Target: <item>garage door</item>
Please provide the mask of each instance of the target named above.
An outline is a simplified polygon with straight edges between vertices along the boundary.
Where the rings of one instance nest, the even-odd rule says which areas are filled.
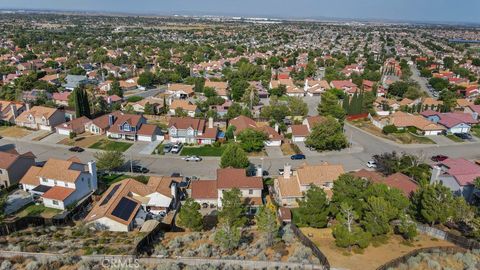
[[[70,132],[69,130],[61,129],[57,129],[58,134],[69,136]]]

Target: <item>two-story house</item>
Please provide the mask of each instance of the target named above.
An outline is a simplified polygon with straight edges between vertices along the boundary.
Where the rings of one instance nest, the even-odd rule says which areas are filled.
[[[2,122],[15,123],[15,120],[17,116],[24,112],[26,108],[25,104],[20,102],[6,101],[0,100],[0,123]]]
[[[474,190],[474,180],[480,176],[480,166],[472,162],[462,158],[455,159],[449,158],[433,166],[432,171],[432,175],[430,181],[432,183],[438,182],[449,188],[456,196],[463,196],[468,202],[473,198]]]
[[[144,224],[148,214],[164,216],[170,209],[176,209],[178,202],[178,184],[181,179],[169,177],[151,177],[146,185],[133,179],[126,179],[111,185],[101,198],[94,206],[84,220],[89,224],[93,224],[95,228],[112,231],[129,231]]]
[[[331,190],[333,187],[333,183],[338,177],[344,173],[343,165],[339,165],[324,163],[325,164],[312,165],[302,164],[296,171],[292,171],[291,166],[287,164],[284,167],[284,174],[276,179],[274,181],[275,200],[281,205],[287,207],[297,207],[297,199],[303,198],[305,192],[313,185],[317,186],[323,189],[327,192],[327,195],[331,195]]]
[[[35,106],[30,109],[29,110],[27,105],[27,110],[20,114],[15,120],[16,125],[33,129],[38,130],[46,130],[51,131],[58,125],[65,122],[65,113],[59,109],[46,107],[42,106]]]
[[[146,142],[156,141],[157,139],[161,139],[161,132],[159,128],[155,125],[147,124],[146,118],[141,115],[129,114],[121,113],[116,115],[108,115],[108,123],[109,127],[106,133],[108,137],[116,139],[122,139],[136,141],[148,141]]]
[[[0,151],[0,190],[9,186],[17,184],[20,180],[23,177],[30,167],[35,165],[35,155],[31,152],[27,152],[23,154],[19,154],[15,149],[12,149],[7,151]]]
[[[23,177],[20,181],[24,190],[31,193],[35,197],[41,198],[45,207],[55,208],[63,210],[90,195],[97,189],[97,173],[96,164],[93,160],[87,164],[83,164],[78,158],[73,157],[67,160],[50,159],[45,163],[43,167],[32,166]]]
[[[263,205],[262,193],[263,185],[262,177],[252,176],[254,177],[247,176],[245,169],[226,168],[217,170],[217,180],[201,180],[192,182],[190,192],[193,199],[204,206],[213,205],[219,208],[222,208],[222,200],[224,191],[229,191],[235,188],[240,190],[243,202],[247,207],[247,214],[254,215],[262,204]]]
[[[267,136],[267,140],[263,141],[265,146],[280,146],[284,137],[278,133],[278,125],[274,128],[269,126],[259,125],[252,119],[245,116],[241,115],[237,117],[230,120],[229,126],[234,126],[235,130],[234,134],[236,139],[237,135],[246,129],[253,129],[265,133]]]
[[[175,143],[179,142],[183,143],[206,144],[211,144],[216,141],[218,134],[218,128],[214,127],[213,122],[213,118],[209,118],[207,126],[205,119],[185,117],[172,117],[169,121],[168,127],[169,135],[169,141]]]
[[[437,123],[445,127],[449,133],[455,134],[456,133],[469,133],[471,129],[472,125],[477,124],[479,120],[476,120],[472,114],[468,113],[453,112],[447,113],[440,113],[432,110],[428,110],[421,113],[424,117],[433,122]]]

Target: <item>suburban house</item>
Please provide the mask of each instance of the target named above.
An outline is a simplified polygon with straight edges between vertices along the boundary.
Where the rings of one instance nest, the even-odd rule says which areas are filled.
[[[430,181],[432,183],[438,182],[449,188],[456,196],[463,196],[469,202],[473,198],[474,190],[474,180],[480,176],[480,166],[463,158],[455,159],[449,158],[433,166],[432,171],[432,175]]]
[[[93,224],[96,229],[114,231],[122,231],[126,232],[143,225],[146,220],[154,218],[158,215],[164,216],[169,211],[176,208],[178,201],[178,179],[170,177],[150,177],[148,183],[144,184],[133,179],[126,179],[111,185],[101,198],[97,201],[92,209],[85,218],[86,224]]]
[[[304,125],[291,125],[287,130],[287,132],[292,134],[292,141],[295,142],[304,142],[310,133],[308,126]]]
[[[103,115],[93,119],[85,125],[85,130],[93,134],[98,135],[105,134],[110,127],[113,123],[114,122],[110,121],[121,115],[123,113],[120,111],[115,111],[108,114]]]
[[[341,175],[345,172],[342,165],[324,163],[322,164],[314,165],[302,164],[296,171],[292,171],[290,165],[285,165],[283,175],[274,180],[275,199],[281,206],[290,207],[297,207],[297,199],[303,198],[305,192],[313,185],[315,185],[325,190],[327,196],[331,196],[331,190],[333,186],[333,182]]]
[[[229,126],[234,126],[235,130],[234,135],[236,140],[237,135],[244,130],[250,128],[259,131],[264,132],[268,137],[266,141],[264,141],[265,146],[280,146],[282,142],[283,138],[277,131],[277,130],[267,125],[262,126],[257,124],[254,120],[248,117],[242,115],[237,117],[230,120]]]
[[[169,138],[170,142],[175,143],[179,142],[183,143],[206,144],[211,144],[216,141],[218,133],[218,128],[214,127],[213,118],[208,118],[208,126],[204,119],[185,117],[172,117],[169,121],[168,128],[169,134]]]
[[[87,197],[97,189],[97,173],[96,164],[93,160],[87,164],[80,163],[82,162],[75,157],[68,160],[50,159],[45,163],[43,167],[32,166],[23,177],[20,181],[25,191],[29,192],[35,197],[40,197],[45,207],[54,208],[64,210],[69,206]]]
[[[355,176],[375,183],[379,183],[384,184],[391,188],[395,188],[400,190],[407,197],[411,196],[418,188],[418,184],[412,179],[406,175],[402,173],[396,173],[386,177],[378,172],[363,169],[351,174]]]
[[[35,155],[31,152],[27,152],[23,154],[19,154],[15,149],[13,149],[6,151],[0,151],[0,190],[19,183],[20,179],[23,177],[30,167],[35,165]]]
[[[152,106],[153,110],[154,113],[158,113],[162,111],[164,106],[163,104],[165,100],[158,98],[153,97],[149,97],[133,103],[129,103],[126,105],[131,105],[134,111],[137,112],[141,113],[145,113],[145,109],[147,105],[148,104]]]
[[[334,88],[342,90],[346,93],[353,95],[358,89],[357,85],[352,82],[349,80],[334,80],[330,82],[331,89],[332,88]]]
[[[178,83],[173,83],[175,84],[168,84],[167,87],[167,93],[172,94],[175,99],[185,99],[189,97],[191,97],[195,94],[193,85],[182,84]]]
[[[195,181],[191,183],[190,191],[191,197],[205,208],[211,206],[221,208],[222,204],[223,192],[237,188],[241,191],[244,204],[246,204],[248,208],[247,213],[253,215],[255,214],[259,206],[263,205],[262,195],[263,183],[261,176],[247,176],[245,169],[227,168],[222,169],[217,169],[217,180],[203,180]]]
[[[84,75],[67,75],[65,78],[66,83],[62,85],[65,89],[72,91],[76,88],[80,86],[88,83],[88,78]]]
[[[269,87],[271,89],[277,88],[281,85],[284,85],[286,88],[286,95],[291,96],[303,97],[305,94],[305,90],[300,88],[296,86],[291,78],[290,78],[285,79],[271,80]]]
[[[382,129],[388,125],[393,125],[399,129],[405,129],[409,127],[413,127],[417,129],[420,133],[427,136],[438,135],[444,133],[445,129],[443,126],[430,121],[419,115],[415,115],[406,113],[404,112],[398,111],[390,115],[384,116],[373,116],[369,115],[369,118],[373,124],[380,129]]]
[[[109,129],[105,132],[109,138],[118,139],[130,140],[135,141],[143,141],[150,142],[155,141],[158,139],[162,140],[161,131],[157,125],[147,124],[146,118],[141,115],[120,113],[116,115],[108,115]]]
[[[478,121],[480,121],[480,105],[468,105],[464,110],[465,113],[468,113],[472,115],[472,119],[473,118]]]
[[[186,100],[173,100],[169,107],[169,114],[171,115],[175,115],[177,109],[180,109],[187,113],[187,115],[191,117],[195,117],[195,114],[199,112],[201,112],[200,111],[197,106],[198,105],[193,104],[190,102]]]
[[[216,91],[217,95],[227,100],[229,99],[228,82],[218,82],[207,80],[205,83],[204,87],[208,87],[212,88]]]
[[[471,129],[472,125],[477,124],[479,120],[476,120],[476,116],[469,113],[452,112],[448,113],[442,113],[430,110],[420,113],[430,121],[437,123],[445,127],[448,133],[453,133],[451,134],[460,133],[469,133]]]
[[[16,125],[33,129],[38,130],[44,130],[53,131],[54,127],[64,122],[65,122],[65,113],[59,109],[46,107],[42,106],[34,106],[29,110],[27,105],[27,110],[20,114],[15,120]]]
[[[305,83],[304,90],[308,96],[318,96],[320,95],[327,90],[330,89],[330,86],[326,80],[312,80],[306,79]]]
[[[61,92],[53,93],[52,99],[55,103],[56,104],[62,106],[68,106],[68,102],[69,96],[71,93],[72,92],[64,91],[66,92]]]
[[[2,122],[15,123],[15,118],[19,115],[24,112],[26,108],[25,104],[20,102],[8,101],[0,100],[0,123]]]
[[[56,131],[56,133],[69,136],[71,133],[80,134],[85,132],[85,126],[91,121],[88,117],[83,116],[79,118],[76,118],[68,122],[63,123],[55,127]]]

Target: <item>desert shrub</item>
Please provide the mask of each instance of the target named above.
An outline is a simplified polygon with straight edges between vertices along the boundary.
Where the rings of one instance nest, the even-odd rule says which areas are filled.
[[[25,257],[21,256],[14,256],[9,259],[12,263],[12,264],[16,265],[14,264],[23,264],[25,261]]]
[[[268,259],[264,251],[263,250],[260,254],[258,254],[257,258],[259,259],[257,260],[265,261],[269,260]]]
[[[433,260],[429,258],[429,259],[426,260],[427,264],[429,268],[429,269],[436,270],[441,270],[442,268],[438,262],[439,261]]]
[[[290,244],[291,243],[295,242],[295,236],[290,226],[292,226],[289,224],[285,226],[284,226],[281,231],[282,240],[286,243]]]
[[[26,266],[26,268],[24,269],[29,270],[36,270],[40,267],[40,263],[36,261],[30,261]]]
[[[192,250],[186,250],[183,254],[184,257],[195,257],[196,255],[196,251]]]
[[[181,266],[177,263],[168,263],[159,265],[154,269],[159,270],[181,270]]]
[[[200,257],[211,257],[212,255],[212,248],[210,244],[203,244],[199,246],[196,251]]]
[[[91,270],[92,268],[89,261],[81,260],[81,261],[77,263],[77,269],[80,270]]]
[[[183,246],[183,242],[181,238],[179,237],[177,237],[173,239],[168,243],[168,247],[174,249],[181,248]]]
[[[302,246],[297,247],[292,255],[292,256],[289,257],[288,261],[290,262],[309,263],[309,258],[313,255],[311,249],[308,248],[302,245]]]
[[[0,268],[0,270],[9,270],[13,269],[13,265],[9,260],[5,260],[1,263]]]

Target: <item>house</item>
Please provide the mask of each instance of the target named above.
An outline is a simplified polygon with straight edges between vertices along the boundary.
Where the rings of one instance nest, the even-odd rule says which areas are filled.
[[[448,188],[457,196],[463,196],[468,201],[473,200],[474,188],[474,180],[480,176],[480,166],[463,158],[454,159],[449,158],[433,166],[432,171],[432,175],[430,181],[432,183],[441,183]]]
[[[402,173],[396,173],[386,177],[379,173],[379,172],[362,169],[351,174],[354,176],[376,183],[384,184],[391,188],[395,188],[400,190],[406,197],[410,197],[418,188],[418,184],[412,179],[406,175]]]
[[[56,131],[56,133],[69,136],[71,133],[80,134],[85,132],[85,126],[91,121],[88,117],[83,116],[79,118],[76,118],[68,122],[63,123],[55,127]]]
[[[120,139],[136,141],[145,141],[150,142],[155,141],[158,139],[163,140],[163,136],[161,136],[161,132],[158,126],[146,123],[146,118],[141,115],[120,113],[116,115],[108,115],[109,126],[110,126],[106,132],[107,136],[114,139]]]
[[[136,227],[143,225],[148,218],[154,218],[158,215],[163,216],[169,211],[176,208],[178,201],[178,179],[170,177],[150,177],[148,183],[144,184],[133,179],[126,179],[111,185],[88,214],[85,219],[86,224],[92,224],[95,228],[100,230],[119,231],[127,232],[132,230]]]
[[[218,82],[207,80],[205,83],[204,87],[208,87],[212,88],[216,91],[217,95],[227,100],[229,99],[228,82]]]
[[[154,113],[158,113],[162,111],[164,107],[164,100],[159,98],[152,97],[148,97],[146,98],[141,100],[137,102],[132,103],[128,103],[128,105],[131,105],[134,111],[137,112],[141,113],[145,113],[145,108],[148,104],[152,106],[153,110]]]
[[[446,113],[441,113],[431,110],[420,113],[430,121],[437,123],[445,127],[449,133],[455,134],[456,133],[469,133],[471,129],[472,125],[479,123],[474,117],[474,115],[467,113],[454,112]]]
[[[472,105],[474,104],[467,106],[464,110],[465,113],[468,113],[472,115],[472,118],[478,121],[480,121],[480,105]]]
[[[46,98],[44,99],[49,100],[52,98],[52,94],[48,92],[46,90],[34,89],[30,90],[32,91],[23,91],[22,94],[22,101],[24,101],[26,103],[35,103],[40,99]]]
[[[54,127],[64,122],[65,122],[65,113],[59,109],[46,107],[42,106],[34,106],[29,111],[27,105],[27,110],[20,114],[15,120],[15,124],[19,126],[25,127],[37,130],[44,130],[53,131]]]
[[[171,94],[177,99],[186,99],[186,98],[194,96],[195,92],[194,91],[194,86],[192,85],[183,84],[177,83],[173,83],[175,84],[168,84],[167,89],[167,93]]]
[[[72,91],[76,88],[80,86],[80,85],[84,85],[88,83],[88,78],[84,75],[67,75],[65,78],[66,83],[62,85],[65,89]]]
[[[39,79],[40,81],[44,81],[50,84],[55,85],[60,85],[59,74],[57,73],[55,74],[47,75]]]
[[[334,80],[330,82],[331,89],[332,88],[334,88],[342,90],[346,93],[352,95],[358,90],[357,85],[352,82],[349,80]]]
[[[372,124],[381,129],[388,125],[393,125],[399,129],[405,129],[411,127],[415,128],[422,134],[426,136],[439,135],[445,131],[445,127],[428,120],[423,117],[419,115],[415,115],[406,113],[404,112],[398,111],[390,115],[384,116],[373,116],[369,115],[369,119],[371,120]]]
[[[91,121],[85,124],[85,130],[93,134],[98,135],[105,134],[110,127],[113,123],[114,122],[110,120],[114,120],[116,116],[117,117],[123,113],[120,111],[115,111],[108,114],[103,115],[91,120]]]
[[[311,132],[315,125],[323,123],[326,119],[325,117],[321,116],[309,116],[303,120],[302,125],[305,125],[307,128],[309,132]]]
[[[15,118],[26,110],[26,108],[25,104],[20,102],[8,101],[0,100],[0,123],[2,122],[15,123]]]
[[[275,129],[267,125],[259,125],[252,119],[245,116],[241,115],[237,117],[230,120],[229,126],[234,126],[235,130],[234,135],[236,140],[236,136],[244,130],[248,128],[263,132],[267,135],[267,139],[268,140],[264,141],[265,146],[280,146],[284,137],[278,133],[278,127]]]
[[[250,86],[251,87],[252,87],[257,91],[258,97],[262,99],[263,98],[268,98],[269,93],[268,92],[266,88],[263,85],[261,81],[250,81],[248,82]]]
[[[271,80],[269,87],[271,89],[277,88],[281,85],[284,85],[286,88],[286,95],[291,96],[303,97],[305,95],[305,91],[296,86],[293,81],[292,78],[273,80]]]
[[[56,104],[62,106],[68,106],[68,102],[71,92],[66,91],[64,92],[59,92],[53,93],[53,94],[52,98],[55,103]]]
[[[136,78],[130,78],[126,80],[120,80],[119,82],[121,90],[122,89],[125,91],[129,91],[137,89],[145,90],[144,87],[139,86],[137,82],[138,81],[138,77],[134,77]]]
[[[201,112],[200,111],[197,106],[197,105],[191,103],[191,102],[184,100],[174,100],[170,105],[169,110],[169,114],[172,115],[176,115],[176,110],[179,109],[180,109],[187,113],[187,115],[191,117],[195,117],[195,114],[199,112]]]
[[[324,92],[329,89],[330,89],[330,86],[326,80],[312,80],[306,79],[305,83],[304,90],[308,96],[319,96]]]
[[[30,167],[35,165],[35,155],[31,152],[27,152],[23,154],[20,154],[14,149],[7,151],[0,151],[0,190],[16,184],[18,183],[29,169]]]
[[[217,169],[217,180],[201,180],[192,182],[190,190],[191,198],[192,198],[204,207],[211,206],[221,208],[222,204],[223,192],[237,188],[240,190],[244,204],[247,205],[247,214],[254,215],[257,211],[259,206],[263,205],[262,195],[263,185],[262,176],[247,176],[245,169],[227,168],[222,169]]]
[[[72,158],[68,160],[50,159],[45,163],[43,167],[32,166],[23,177],[20,181],[24,190],[31,193],[35,197],[40,197],[45,207],[54,208],[64,210],[69,206],[85,198],[94,192],[97,188],[97,173],[96,164],[93,160],[87,164],[83,164],[76,158]]]
[[[292,134],[292,141],[295,142],[304,142],[310,133],[308,126],[304,125],[293,125],[288,128],[287,132]]]
[[[204,119],[185,117],[172,117],[169,121],[168,127],[169,135],[169,141],[175,143],[179,142],[184,143],[207,144],[211,144],[216,141],[218,134],[218,128],[214,127],[213,122],[213,118],[208,118],[208,125],[206,125],[206,121]]]
[[[297,170],[292,172],[290,165],[286,164],[284,167],[284,174],[276,179],[274,181],[275,200],[282,206],[289,207],[297,207],[297,199],[303,198],[305,192],[313,185],[315,185],[325,190],[326,192],[331,194],[331,190],[333,186],[333,182],[341,175],[345,172],[342,165],[338,165],[325,163],[316,165],[309,165],[305,163],[300,166]]]

